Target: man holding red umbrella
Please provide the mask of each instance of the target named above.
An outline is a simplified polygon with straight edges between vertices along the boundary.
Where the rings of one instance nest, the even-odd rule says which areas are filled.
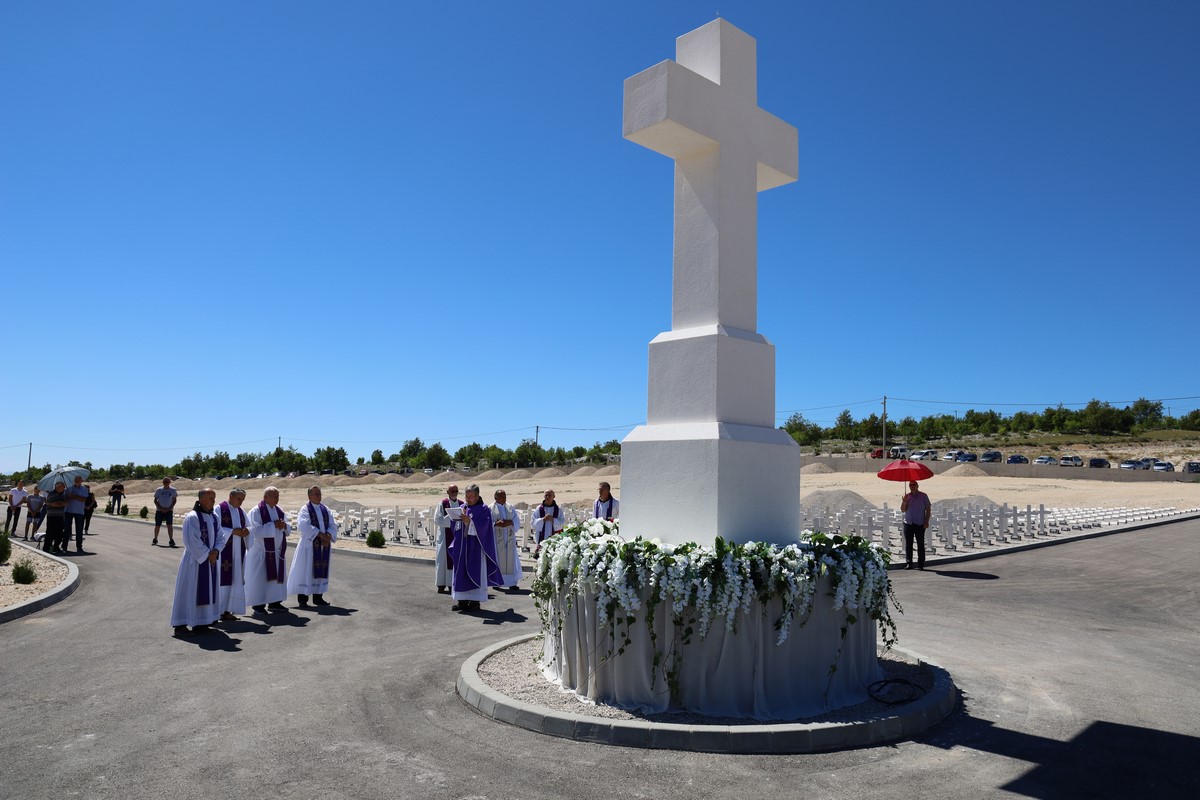
[[[913,540],[916,539],[918,552],[918,569],[924,570],[925,556],[925,534],[931,517],[931,503],[927,495],[919,490],[917,481],[913,480],[909,482],[909,493],[902,498],[901,509],[904,514],[904,529],[906,564],[906,569],[913,569]]]

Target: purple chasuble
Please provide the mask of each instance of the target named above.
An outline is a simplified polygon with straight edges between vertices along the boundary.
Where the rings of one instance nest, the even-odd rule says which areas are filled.
[[[196,605],[201,606],[209,605],[215,600],[216,564],[205,560],[198,565]],[[214,532],[211,539],[208,531],[209,513],[197,509],[196,514],[200,526],[202,543],[211,550],[216,538],[216,523],[213,519]]]
[[[220,586],[232,586],[233,580],[233,564],[234,542],[236,538],[240,543],[240,552],[241,562],[244,566],[246,548],[245,537],[239,537],[231,536],[222,551],[221,560]],[[246,528],[246,520],[244,512],[239,508],[232,507],[226,500],[219,504],[222,528]],[[239,523],[234,526],[232,513],[235,509],[238,514]]]
[[[267,580],[281,583],[285,583],[285,557],[287,546],[286,536],[282,541],[280,550],[276,554],[274,534],[270,537],[264,537],[263,542],[266,553],[265,561]],[[260,522],[272,523],[270,509],[264,501],[259,502],[258,508],[260,512]],[[285,515],[282,509],[277,506],[275,508],[279,515],[279,520],[285,520]]]
[[[316,580],[328,580],[329,574],[329,561],[331,550],[331,546],[327,544],[320,544],[314,536],[313,545],[312,578]],[[307,505],[311,525],[317,528],[319,533],[329,533],[331,526],[330,516],[326,507],[322,504],[316,507],[310,501]],[[318,508],[321,515],[318,525]]]
[[[469,514],[478,536],[467,535],[465,531],[454,539],[453,544],[448,546],[448,555],[453,549],[453,587],[455,591],[466,592],[483,587],[505,585],[499,566],[496,552],[490,507],[481,501],[473,505],[462,505],[464,514]],[[481,554],[485,563],[486,577],[478,574]]]

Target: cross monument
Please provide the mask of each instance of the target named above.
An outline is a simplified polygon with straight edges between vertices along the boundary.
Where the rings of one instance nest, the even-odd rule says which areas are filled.
[[[795,181],[799,172],[797,130],[757,106],[755,39],[720,18],[677,39],[676,61],[666,60],[624,81],[624,137],[674,159],[674,232],[671,330],[660,334],[649,344],[649,390],[647,423],[634,429],[622,443],[622,535],[710,545],[717,535],[734,542],[761,541],[783,544],[799,539],[800,453],[794,439],[775,426],[775,349],[757,330],[757,192]]]

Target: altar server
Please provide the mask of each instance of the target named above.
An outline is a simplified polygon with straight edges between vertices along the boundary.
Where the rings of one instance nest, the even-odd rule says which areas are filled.
[[[308,503],[299,511],[297,525],[301,538],[295,554],[288,580],[288,592],[297,594],[300,608],[307,608],[310,593],[315,606],[331,605],[322,596],[328,590],[331,544],[337,537],[338,525],[332,513],[322,502],[322,491],[317,485],[308,489]]]
[[[609,482],[600,482],[598,489],[599,498],[594,502],[594,518],[612,521],[619,517],[619,502],[611,493],[611,488]]]
[[[494,494],[495,503],[491,507],[491,511],[497,558],[500,571],[505,583],[510,590],[516,590],[522,575],[517,535],[521,522],[517,510],[506,502],[506,492],[498,489]]]
[[[555,500],[555,492],[551,490],[545,490],[543,502],[533,509],[531,522],[535,543],[535,557],[540,550],[542,542],[547,538],[562,531],[565,521],[563,512]]]
[[[208,631],[219,615],[218,577],[217,566],[219,555],[217,544],[220,534],[219,521],[213,510],[216,494],[212,488],[201,489],[194,509],[185,516],[182,533],[184,549],[177,575],[171,620],[175,636],[187,636]]]
[[[435,511],[434,520],[438,528],[436,536],[435,579],[438,593],[446,592],[452,581],[453,562],[449,552],[449,547],[455,537],[462,529],[461,519],[456,516],[462,512],[452,512],[451,509],[457,509],[462,505],[458,498],[459,488],[455,485],[450,485],[447,490],[447,497],[443,499]]]
[[[246,600],[244,580],[246,555],[249,545],[249,520],[242,506],[247,492],[239,488],[233,488],[229,494],[228,500],[220,503],[216,511],[220,520],[222,536],[220,543],[221,553],[219,563],[219,589],[221,620],[231,621],[245,614]]]
[[[284,511],[278,506],[279,492],[276,487],[268,487],[264,493],[263,500],[249,512],[250,544],[245,561],[245,591],[246,601],[258,615],[266,613],[268,604],[271,610],[284,610],[283,600],[287,597],[285,558],[289,528]]]
[[[466,491],[466,504],[463,508],[463,528],[447,548],[453,564],[452,598],[456,601],[451,610],[457,611],[479,610],[481,601],[488,600],[488,586],[503,586],[504,580],[497,562],[491,510],[480,497],[478,485],[470,485]]]

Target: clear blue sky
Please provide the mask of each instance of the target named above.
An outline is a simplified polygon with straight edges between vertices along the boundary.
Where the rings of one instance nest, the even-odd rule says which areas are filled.
[[[859,418],[879,409],[880,396],[952,403],[889,401],[892,418],[945,411],[1198,396],[1196,341],[1200,200],[1200,3],[1176,2],[680,2],[72,2],[9,0],[0,6],[0,273],[4,278],[5,385],[0,397],[0,472],[24,467],[30,440],[34,462],[174,462],[194,450],[268,451],[279,436],[305,453],[329,443],[360,456],[416,436],[454,449],[473,440],[513,446],[536,425],[594,430],[542,430],[543,445],[618,439],[646,416],[646,343],[670,324],[672,163],[620,137],[622,80],[674,54],[674,39],[720,14],[758,40],[760,105],[799,128],[801,180],[759,196],[760,331],[777,345],[777,407],[827,424],[846,406]],[[1200,405],[1196,399],[1165,403],[1177,414]]]

